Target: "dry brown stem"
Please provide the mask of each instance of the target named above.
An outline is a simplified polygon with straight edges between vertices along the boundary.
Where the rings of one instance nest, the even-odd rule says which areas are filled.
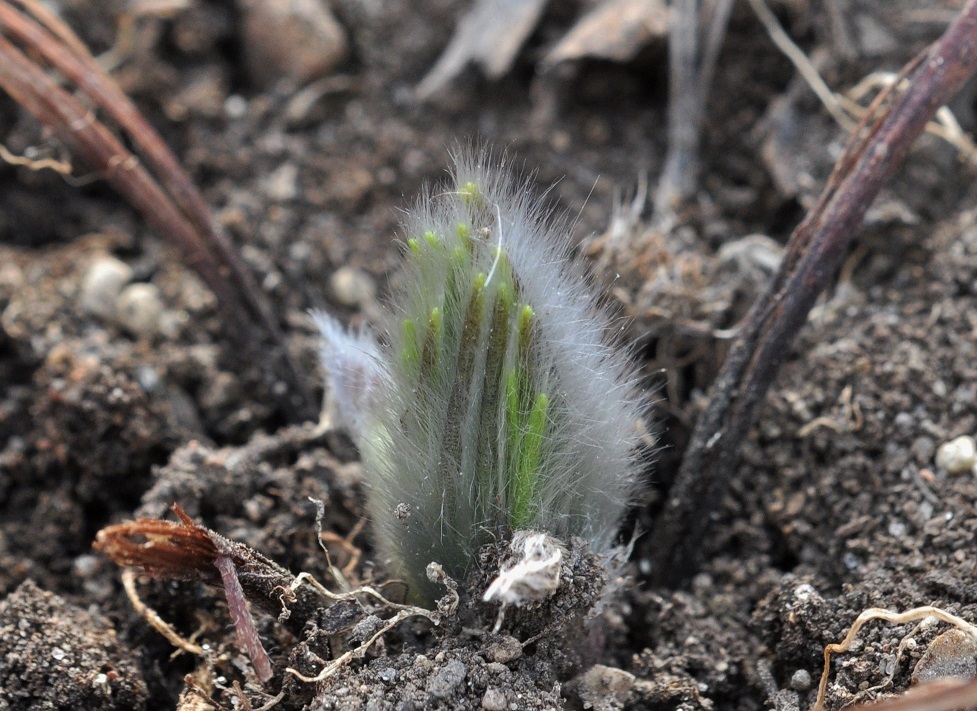
[[[69,150],[105,177],[161,235],[178,247],[187,265],[196,271],[214,293],[237,341],[256,349],[265,341],[278,351],[278,359],[263,358],[262,362],[283,362],[285,378],[304,405],[310,405],[299,369],[286,348],[280,327],[257,284],[211,216],[205,202],[164,142],[112,79],[96,61],[69,27],[35,0],[19,0],[33,17],[6,2],[0,2],[0,86],[65,143]],[[96,109],[110,116],[129,137],[141,157],[127,150],[120,139],[95,115]],[[41,57],[92,103],[94,110],[60,85],[35,56]]]
[[[817,204],[792,234],[781,266],[768,288],[751,309],[710,392],[709,404],[699,420],[655,533],[659,554],[654,571],[659,582],[677,584],[698,567],[702,539],[737,463],[739,447],[754,419],[756,410],[788,352],[793,337],[806,321],[811,307],[841,266],[856,230],[883,184],[891,177],[931,118],[977,70],[977,0],[970,0],[940,39],[903,69],[907,82],[897,81],[877,97],[850,138]]]
[[[960,711],[977,707],[977,679],[964,681],[957,679],[947,679],[943,681],[933,682],[911,689],[901,696],[881,702],[864,704],[850,707],[847,711]]]

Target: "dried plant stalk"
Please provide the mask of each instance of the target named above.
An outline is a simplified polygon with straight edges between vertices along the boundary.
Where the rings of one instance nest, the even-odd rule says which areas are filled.
[[[37,119],[54,131],[69,149],[101,174],[166,238],[176,244],[188,266],[195,270],[215,295],[230,324],[232,335],[245,344],[256,345],[270,339],[284,363],[286,379],[308,406],[309,402],[299,368],[285,347],[283,334],[264,295],[213,219],[203,199],[164,142],[107,73],[100,66],[69,27],[33,0],[20,0],[37,21],[6,2],[0,2],[0,86]],[[57,84],[54,78],[31,57],[39,55],[128,133],[134,145],[163,185],[79,99]],[[21,51],[12,41],[18,41],[28,52]]]
[[[181,523],[155,519],[145,519],[109,526],[98,532],[94,547],[107,555],[118,565],[138,569],[156,578],[198,581],[224,589],[229,609],[240,643],[251,658],[260,679],[265,682],[272,677],[271,665],[259,639],[247,605],[249,601],[268,613],[277,616],[293,634],[300,635],[306,623],[324,603],[309,587],[299,585],[297,579],[287,571],[244,544],[231,541],[208,529],[194,523],[178,505],[173,508]]]
[[[792,235],[780,268],[771,285],[751,309],[710,392],[709,403],[697,425],[655,533],[658,554],[655,569],[659,582],[675,584],[688,577],[698,565],[704,535],[738,460],[738,452],[758,407],[819,294],[827,287],[843,261],[859,224],[882,186],[899,167],[913,143],[939,109],[977,72],[977,0],[970,0],[942,37],[902,70],[909,78],[903,90],[899,80],[877,98],[854,132],[819,201]]]

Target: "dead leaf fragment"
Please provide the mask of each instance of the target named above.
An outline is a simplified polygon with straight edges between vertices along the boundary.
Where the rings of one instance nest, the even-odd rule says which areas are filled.
[[[471,62],[476,62],[488,78],[497,79],[509,70],[519,50],[535,28],[546,5],[546,0],[476,0],[475,4],[459,23],[450,43],[433,68],[417,87],[416,94],[419,99],[427,99],[445,86]]]
[[[349,55],[349,42],[345,29],[330,11],[327,4],[314,0],[239,0],[238,6],[242,15],[242,25],[244,56],[251,78],[260,86],[268,86],[285,76],[298,83],[304,83],[327,75]]]
[[[561,62],[588,57],[623,62],[633,59],[639,51],[654,41],[667,38],[670,11],[663,0],[606,0],[578,21],[568,34],[547,54],[542,63],[542,68],[547,69]]]

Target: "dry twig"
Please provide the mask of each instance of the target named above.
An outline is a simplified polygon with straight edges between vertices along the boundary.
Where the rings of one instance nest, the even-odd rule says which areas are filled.
[[[669,34],[669,93],[668,116],[668,150],[659,183],[655,192],[655,218],[665,224],[672,220],[675,209],[695,191],[700,167],[699,149],[707,99],[732,8],[732,0],[679,0],[673,5]]]
[[[655,532],[659,554],[654,571],[659,582],[677,584],[698,566],[702,540],[737,463],[739,447],[753,421],[756,410],[788,352],[793,337],[806,321],[810,310],[844,260],[857,227],[882,186],[898,168],[912,144],[941,106],[951,99],[977,69],[977,0],[970,0],[939,40],[902,70],[909,82],[897,82],[877,97],[849,141],[816,205],[793,233],[777,275],[749,313],[712,388],[708,404],[699,421]],[[884,110],[879,107],[898,92]]]
[[[196,271],[215,295],[238,341],[254,348],[269,339],[284,364],[286,379],[306,407],[310,404],[298,367],[285,347],[283,334],[265,297],[227,239],[212,218],[204,200],[160,137],[67,25],[36,0],[18,0],[29,14],[20,11],[9,1],[0,2],[0,86],[24,108],[55,133],[72,152],[104,176],[149,223],[180,250],[187,265]],[[58,84],[53,76],[34,59],[37,55],[63,76],[98,109],[106,113],[128,134],[146,165],[97,117],[94,110]]]
[[[866,77],[844,95],[833,92],[823,79],[814,64],[785,32],[764,0],[750,0],[751,5],[771,39],[796,68],[798,72],[841,128],[847,131],[855,130],[856,120],[865,117],[867,110],[857,102],[867,94],[869,90],[880,88],[886,89],[901,78],[886,72],[875,72]],[[963,131],[948,107],[943,106],[936,113],[936,120],[927,124],[926,131],[943,139],[955,146],[964,158],[972,163],[977,163],[977,148],[974,143]]]

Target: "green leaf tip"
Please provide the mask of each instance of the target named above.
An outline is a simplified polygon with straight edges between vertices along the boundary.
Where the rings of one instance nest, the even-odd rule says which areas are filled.
[[[462,246],[456,246],[452,251],[453,266],[457,268],[464,268],[468,266],[468,262],[470,255],[467,249]]]
[[[467,181],[460,186],[458,191],[465,205],[471,207],[479,205],[482,199],[482,196],[477,184],[472,181]]]
[[[403,344],[401,350],[401,355],[402,363],[407,367],[412,369],[415,368],[419,361],[419,353],[417,343],[417,335],[415,322],[411,319],[404,319],[402,323]]]
[[[480,293],[484,289],[486,282],[486,274],[483,272],[478,272],[475,277],[473,284],[473,294],[477,292]]]

